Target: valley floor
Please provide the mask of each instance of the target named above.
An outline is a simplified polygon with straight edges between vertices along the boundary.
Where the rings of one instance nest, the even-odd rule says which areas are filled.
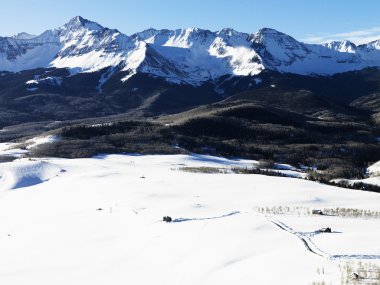
[[[195,155],[108,155],[85,159],[18,159],[12,162],[0,164],[0,283],[9,285],[30,284],[82,284],[183,284],[240,284],[380,284],[380,195],[376,193],[348,190],[299,179],[225,173],[215,174],[184,172],[182,167],[249,167],[254,161],[225,159],[216,157]],[[321,209],[330,215],[311,215],[312,209]],[[359,283],[353,283],[351,272],[359,273]],[[173,217],[173,223],[162,222],[163,215]],[[332,233],[319,233],[318,229],[331,227]]]

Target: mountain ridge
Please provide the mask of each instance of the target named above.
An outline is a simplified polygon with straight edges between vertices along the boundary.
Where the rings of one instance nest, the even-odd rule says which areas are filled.
[[[151,28],[128,36],[115,29],[109,29],[95,22],[76,16],[60,28],[48,30],[37,36],[22,34],[18,37],[0,37],[0,70],[15,72],[38,68],[68,68],[72,74],[97,71],[110,67],[128,74],[122,78],[123,83],[138,73],[145,73],[154,77],[160,77],[171,83],[199,85],[207,81],[214,81],[224,76],[256,76],[266,69],[284,73],[327,76],[344,72],[380,66],[380,40],[358,46],[348,41],[337,41],[319,45],[302,43],[290,36],[270,28],[262,28],[257,33],[247,34],[228,28],[213,32],[207,29],[193,28],[171,30],[165,29],[158,30]]]

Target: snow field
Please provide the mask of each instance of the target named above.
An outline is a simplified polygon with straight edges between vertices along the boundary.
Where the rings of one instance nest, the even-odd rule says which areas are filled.
[[[347,190],[298,179],[257,175],[215,174],[190,173],[174,170],[180,167],[216,167],[237,166],[244,167],[255,162],[244,160],[231,160],[209,156],[163,155],[146,156],[134,155],[109,155],[86,159],[48,159],[32,161],[23,159],[1,164],[1,172],[17,181],[23,181],[32,173],[39,178],[39,183],[30,183],[28,187],[16,187],[10,183],[2,190],[0,198],[0,274],[2,283],[7,284],[177,284],[309,284],[322,280],[328,284],[340,284],[341,273],[338,266],[345,260],[341,255],[357,255],[354,260],[373,256],[365,261],[377,263],[380,250],[376,242],[380,237],[377,219],[347,219],[323,216],[301,217],[291,214],[275,216],[258,214],[254,209],[260,206],[279,206],[320,208],[345,207],[380,211],[380,196],[375,193]],[[340,255],[341,258],[325,258],[308,251],[297,236],[281,229],[270,220],[277,219],[298,233],[308,234],[321,227],[330,226],[339,233],[308,235],[317,248],[331,255]],[[177,222],[163,223],[161,217],[170,215]],[[325,271],[323,275],[317,272],[321,268]]]

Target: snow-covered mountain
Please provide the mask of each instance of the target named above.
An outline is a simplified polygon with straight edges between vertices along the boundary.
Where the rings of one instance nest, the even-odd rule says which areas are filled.
[[[13,36],[12,37],[19,40],[31,39],[35,37],[36,37],[36,35],[32,35],[24,32],[20,32],[22,33],[19,33]]]
[[[128,37],[117,30],[107,28],[78,16],[72,19],[66,24],[58,29],[48,30],[38,36],[21,33],[12,37],[0,37],[0,70],[13,72],[42,67],[68,68],[72,73],[97,71],[111,66],[115,71],[127,71],[127,75],[123,77],[123,81],[140,72],[163,78],[170,82],[198,84],[205,81],[216,79],[224,75],[237,76],[255,76],[265,69],[307,75],[313,74],[328,75],[380,65],[380,40],[359,46],[347,41],[327,43],[323,45],[314,45],[302,43],[289,36],[272,29],[265,28],[253,34],[241,33],[229,28],[215,32],[194,28],[171,30],[161,30],[149,29]]]

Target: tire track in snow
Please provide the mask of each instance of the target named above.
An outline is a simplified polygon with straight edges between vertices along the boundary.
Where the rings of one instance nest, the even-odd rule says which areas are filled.
[[[308,251],[319,256],[331,259],[332,256],[328,254],[320,249],[307,237],[299,233],[294,231],[294,230],[283,223],[279,221],[271,219],[268,219],[269,221],[281,229],[289,233],[294,235],[303,242],[304,245]]]
[[[203,218],[178,218],[173,220],[173,223],[178,223],[190,221],[196,221],[211,220],[224,218],[239,214],[240,214],[240,211],[235,211],[233,212],[219,216]]]
[[[269,221],[281,229],[289,233],[294,235],[303,242],[303,243],[307,250],[319,256],[333,260],[352,259],[380,259],[380,255],[363,255],[359,254],[345,255],[331,255],[325,252],[320,249],[312,242],[310,238],[302,234],[295,231],[291,228],[285,224],[279,221],[271,219],[268,219]]]
[[[352,255],[332,255],[331,258],[333,260],[338,260],[343,259],[347,260],[351,259],[368,260],[372,260],[377,259],[375,260],[380,260],[380,255],[366,255],[354,254]]]

